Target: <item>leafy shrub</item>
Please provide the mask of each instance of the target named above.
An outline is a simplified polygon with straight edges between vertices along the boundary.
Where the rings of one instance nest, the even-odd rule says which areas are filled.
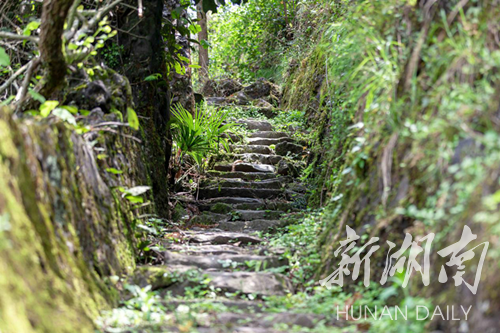
[[[176,104],[172,109],[172,113],[174,117],[172,121],[172,130],[173,138],[179,150],[178,154],[180,158],[186,154],[192,157],[197,165],[201,165],[203,160],[208,153],[216,151],[221,143],[224,147],[228,147],[227,139],[220,137],[227,131],[237,125],[230,123],[225,123],[227,116],[226,112],[218,112],[205,106],[196,108],[193,115],[179,104]]]

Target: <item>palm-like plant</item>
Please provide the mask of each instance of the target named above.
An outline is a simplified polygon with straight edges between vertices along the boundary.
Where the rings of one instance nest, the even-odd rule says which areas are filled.
[[[221,111],[217,112],[211,112],[207,109],[203,110],[202,108],[197,107],[193,115],[179,104],[176,104],[172,109],[173,118],[172,122],[173,138],[179,149],[179,154],[181,158],[183,154],[187,154],[193,158],[198,165],[201,165],[204,157],[209,153],[215,151],[218,147],[220,142],[227,148],[227,140],[221,138],[222,134],[237,125],[231,123],[225,124],[227,118],[227,114]]]

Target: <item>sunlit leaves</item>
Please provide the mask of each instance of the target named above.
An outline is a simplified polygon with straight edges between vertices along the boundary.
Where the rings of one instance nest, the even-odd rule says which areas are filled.
[[[157,73],[150,75],[145,78],[144,81],[148,82],[149,81],[156,81],[160,79],[161,77],[162,79],[162,75],[163,74]]]
[[[115,168],[107,168],[106,171],[113,174],[118,175],[123,173],[124,172]]]
[[[58,103],[60,102],[56,101],[49,100],[40,105],[39,109],[40,111],[40,115],[45,118],[46,117],[60,104]]]
[[[0,47],[0,66],[4,66],[5,67],[10,66],[10,58],[8,54],[6,52],[4,48]]]
[[[66,122],[74,126],[76,126],[76,120],[74,116],[67,110],[61,107],[62,108],[56,108],[52,111],[52,115],[53,115]]]
[[[139,128],[139,120],[136,113],[132,108],[128,107],[127,110],[127,117],[128,123],[131,128],[135,130],[138,130]]]
[[[23,35],[28,36],[29,36],[33,33],[32,32],[38,29],[40,25],[40,22],[38,21],[31,21],[31,22],[27,24],[23,31]]]

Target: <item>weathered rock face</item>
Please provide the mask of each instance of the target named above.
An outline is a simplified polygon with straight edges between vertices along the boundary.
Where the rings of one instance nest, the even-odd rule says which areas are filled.
[[[7,109],[0,110],[0,266],[0,332],[74,332],[77,326],[79,332],[93,332],[93,318],[98,315],[98,310],[117,302],[117,291],[106,277],[122,275],[135,267],[135,244],[134,227],[138,219],[130,209],[130,204],[113,186],[131,187],[149,184],[146,168],[139,143],[120,134],[111,134],[97,137],[97,144],[92,148],[82,135],[76,134],[63,123],[50,118],[40,123],[32,120],[15,121]],[[123,171],[120,175],[107,172],[108,167]],[[97,160],[97,149],[104,151],[107,156]],[[143,208],[140,214],[154,212],[153,208]]]
[[[233,105],[246,106],[261,109],[261,113],[271,119],[276,113],[274,108],[280,105],[281,95],[280,90],[278,86],[262,78],[251,85],[244,87],[236,81],[227,79],[217,81],[211,80],[206,83],[202,91],[209,105],[220,106]]]
[[[281,142],[276,145],[275,151],[276,149],[276,154],[283,156],[290,155],[288,154],[295,155],[300,154],[304,152],[304,147],[300,145],[290,142]]]
[[[233,79],[224,79],[219,81],[213,80],[208,80],[205,84],[202,90],[202,94],[206,97],[227,97],[243,89],[243,86],[237,81]]]
[[[280,97],[280,90],[278,86],[262,78],[260,78],[254,83],[249,86],[244,88],[243,92],[248,96],[253,99],[257,99],[262,98],[269,97],[270,100],[267,102],[279,101]]]

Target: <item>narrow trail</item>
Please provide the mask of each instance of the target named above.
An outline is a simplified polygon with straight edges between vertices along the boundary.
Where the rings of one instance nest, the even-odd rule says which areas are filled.
[[[286,214],[296,211],[296,201],[303,197],[305,190],[283,157],[300,153],[304,146],[296,144],[289,134],[275,131],[268,121],[245,119],[239,121],[249,129],[258,131],[244,138],[237,144],[231,146],[232,152],[225,157],[226,162],[217,163],[207,174],[207,179],[201,183],[197,201],[190,201],[198,207],[200,214],[192,218],[190,222],[193,227],[186,231],[173,232],[167,236],[170,240],[158,239],[166,250],[163,254],[165,265],[141,267],[143,275],[135,277],[135,283],[142,285],[148,284],[165,296],[165,306],[176,318],[176,327],[171,327],[166,331],[227,332],[283,332],[294,326],[299,331],[314,328],[323,318],[313,314],[302,314],[291,312],[269,313],[265,299],[274,296],[283,296],[294,292],[294,287],[287,275],[289,268],[288,260],[282,257],[283,249],[269,247],[265,236],[259,238],[256,233],[263,235],[287,224]],[[188,328],[181,325],[178,316],[179,309],[195,308],[201,304],[218,309],[203,320],[194,319]],[[198,298],[192,295],[197,293],[205,295]]]

